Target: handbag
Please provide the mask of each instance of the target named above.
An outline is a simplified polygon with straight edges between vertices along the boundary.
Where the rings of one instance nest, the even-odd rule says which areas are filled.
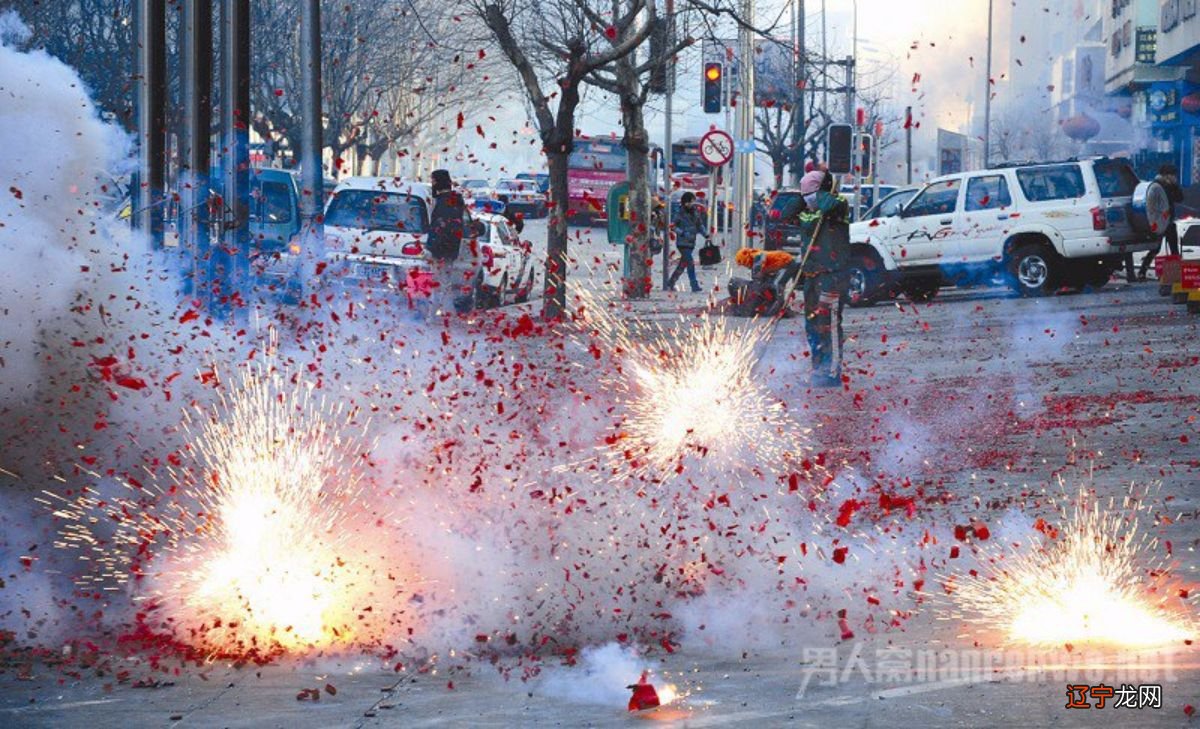
[[[700,248],[699,253],[699,262],[701,266],[712,266],[720,263],[722,259],[720,248],[709,241],[706,245]]]

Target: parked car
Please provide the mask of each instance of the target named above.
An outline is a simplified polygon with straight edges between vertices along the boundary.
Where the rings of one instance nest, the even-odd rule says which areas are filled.
[[[465,178],[460,180],[458,184],[466,200],[470,203],[477,199],[494,199],[494,191],[492,185],[488,180],[481,178]]]
[[[548,196],[549,192],[550,178],[548,174],[544,173],[517,173],[516,178],[522,180],[535,182],[537,191]]]
[[[505,205],[504,212],[510,216],[518,213],[530,218],[539,218],[547,215],[546,196],[537,190],[536,182],[517,178],[505,178],[498,181],[495,188],[495,198]]]
[[[393,178],[363,177],[346,179],[338,185],[325,213],[325,241],[329,275],[343,286],[381,291],[409,292],[416,296],[427,295],[417,290],[409,291],[410,283],[431,272],[433,262],[425,247],[434,200],[430,184]],[[460,261],[465,261],[471,273],[463,279],[472,283],[471,295],[476,306],[485,307],[526,300],[532,292],[535,272],[531,260],[531,246],[517,237],[510,223],[500,215],[473,211],[468,208],[464,210],[464,240],[460,253]]]
[[[798,189],[784,188],[777,191],[765,206],[765,214],[761,216],[763,223],[762,229],[763,247],[767,250],[778,250],[784,248],[788,239],[794,238],[800,234],[797,217],[803,207],[803,199]]]
[[[478,249],[478,262],[472,288],[472,308],[481,309],[492,308],[511,303],[528,302],[536,281],[536,267],[532,257],[532,245],[527,241],[520,239],[511,222],[502,215],[487,213],[478,213],[473,216],[472,238]]]
[[[1023,296],[1048,295],[1065,285],[1103,287],[1127,254],[1146,252],[1158,246],[1161,232],[1156,233],[1149,221],[1161,212],[1141,210],[1135,203],[1135,192],[1159,206],[1166,197],[1158,183],[1141,183],[1127,159],[1091,158],[1032,164],[1018,164],[940,177],[927,184],[894,216],[856,223],[851,226],[851,241],[858,264],[852,272],[851,300],[864,305],[898,290],[916,301],[930,300],[943,285],[981,284],[1000,278]]]
[[[296,300],[303,296],[305,276],[302,245],[298,238],[301,227],[299,208],[300,194],[296,177],[292,172],[271,168],[257,168],[250,171],[250,208],[249,213],[250,251],[250,266],[259,288]]]

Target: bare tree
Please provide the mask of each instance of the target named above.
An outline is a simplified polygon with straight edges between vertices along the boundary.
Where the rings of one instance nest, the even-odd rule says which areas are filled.
[[[128,21],[133,11],[132,0],[3,0],[0,4],[0,11],[14,9],[32,31],[27,46],[43,49],[76,70],[85,82],[98,108],[130,131],[134,128],[133,102],[134,28]]]
[[[552,208],[548,229],[543,317],[559,319],[565,312],[566,299],[568,187],[567,170],[575,134],[575,115],[581,99],[580,88],[588,76],[636,50],[649,35],[649,26],[614,44],[608,41],[608,23],[597,27],[585,8],[588,0],[469,0],[475,15],[487,29],[512,68],[531,107],[548,164]],[[642,2],[635,0],[629,6],[641,9]]]
[[[1050,160],[1064,153],[1066,145],[1065,137],[1047,112],[1031,111],[1025,108],[1007,107],[992,116],[991,124],[992,158],[997,161]]]
[[[645,54],[630,53],[620,56],[609,67],[596,69],[586,77],[586,82],[618,97],[622,117],[623,141],[627,156],[627,178],[629,185],[628,209],[632,226],[632,239],[628,242],[631,253],[629,271],[623,286],[625,295],[630,298],[645,298],[652,287],[650,269],[652,256],[648,247],[652,231],[649,224],[651,205],[649,185],[650,154],[649,135],[645,125],[644,109],[653,85],[650,80],[664,72],[668,64],[681,51],[695,42],[686,32],[680,41],[670,37],[658,48],[652,43]],[[641,44],[660,23],[667,23],[668,19],[658,17],[653,6],[646,7],[643,0],[612,0],[612,25],[604,32],[613,50],[627,43]],[[608,20],[586,3],[579,4],[595,28],[601,29]],[[677,28],[686,23],[682,14],[674,19]]]

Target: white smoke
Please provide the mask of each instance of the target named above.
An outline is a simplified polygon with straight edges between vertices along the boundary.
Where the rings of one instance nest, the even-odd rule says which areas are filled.
[[[44,326],[67,309],[79,284],[85,280],[93,250],[107,245],[96,208],[101,182],[128,154],[128,139],[118,129],[101,121],[79,76],[72,69],[41,51],[22,52],[9,45],[30,33],[11,10],[0,17],[0,133],[0,177],[6,189],[0,190],[0,316],[4,323],[0,336],[0,406],[34,396],[39,380],[39,343]]]

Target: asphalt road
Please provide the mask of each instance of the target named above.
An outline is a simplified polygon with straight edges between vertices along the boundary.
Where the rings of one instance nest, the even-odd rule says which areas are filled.
[[[948,727],[999,726],[1179,726],[1188,723],[1187,705],[1200,705],[1200,655],[1188,644],[1134,654],[1057,650],[1033,653],[977,637],[915,602],[907,605],[903,626],[840,640],[825,629],[783,648],[690,644],[650,659],[656,670],[670,675],[686,696],[667,707],[633,715],[618,701],[599,703],[562,698],[537,681],[502,680],[491,666],[466,660],[435,673],[398,672],[365,657],[242,668],[214,664],[206,671],[187,669],[166,684],[141,689],[106,676],[71,678],[44,667],[0,674],[0,726],[103,728],[137,726],[249,727],[628,726],[648,722],[679,726]],[[1132,483],[1156,483],[1178,518],[1155,525],[1158,538],[1172,541],[1174,570],[1183,582],[1196,582],[1200,485],[1195,468],[1200,464],[1200,319],[1158,297],[1154,284],[1114,284],[1100,292],[1022,301],[995,289],[947,291],[929,306],[885,305],[847,312],[849,386],[842,391],[809,392],[800,319],[781,322],[759,367],[778,395],[818,426],[814,437],[868,478],[899,474],[945,496],[943,508],[933,498],[919,517],[931,526],[956,520],[964,503],[999,520],[1029,494],[1056,490],[1056,474],[1073,480],[1084,473],[1099,496],[1121,497]],[[1066,710],[1067,683],[1161,684],[1161,708]],[[665,320],[703,305],[704,296],[656,294],[640,311]],[[577,245],[579,265],[594,271],[619,261],[619,255],[600,240]],[[858,441],[894,443],[864,462],[852,453]],[[298,690],[328,686],[318,701],[296,699]],[[705,273],[705,286],[722,286],[723,267]],[[836,651],[835,681],[827,671],[828,649]],[[979,672],[961,668],[971,661],[987,661]],[[890,673],[879,665],[885,655],[894,660]],[[535,222],[527,236],[539,241]]]

